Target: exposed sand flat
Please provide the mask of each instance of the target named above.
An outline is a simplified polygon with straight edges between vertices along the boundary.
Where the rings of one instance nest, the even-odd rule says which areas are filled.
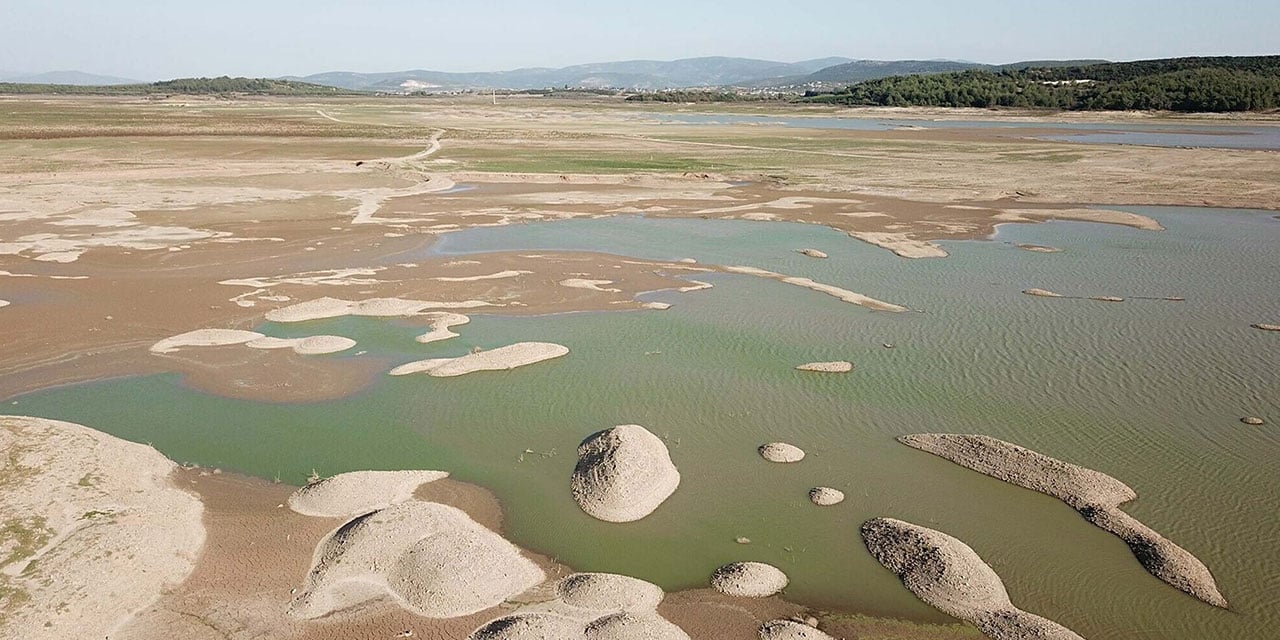
[[[879,518],[865,522],[860,532],[868,549],[880,563],[900,577],[904,585],[924,602],[949,615],[971,622],[993,640],[1083,640],[1079,635],[1051,621],[1013,606],[1001,578],[966,544],[946,534],[895,519]]]
[[[622,290],[614,288],[602,288],[603,285],[613,284],[613,280],[595,280],[576,278],[561,280],[559,284],[564,287],[590,290],[604,292],[619,292]]]
[[[1058,298],[1065,297],[1060,294],[1048,290],[1037,288],[1031,288],[1023,291],[1024,294],[1032,296],[1041,297]]]
[[[798,286],[832,296],[846,302],[881,311],[901,312],[908,311],[906,307],[886,302],[831,285],[816,282],[807,278],[793,277],[759,268],[747,266],[726,266],[722,268],[728,272],[778,280],[787,284]]]
[[[1255,323],[1251,325],[1251,327],[1257,329],[1265,331],[1280,332],[1280,324]]]
[[[786,575],[779,569],[771,565],[758,562],[735,562],[721,567],[714,572],[710,580],[712,588],[727,595],[739,597],[760,598],[772,596],[782,591],[787,585],[789,581]]]
[[[275,349],[288,348],[301,355],[320,355],[336,353],[348,350],[356,346],[357,342],[352,339],[340,336],[326,335],[319,335],[300,338],[289,339],[266,336],[247,342],[246,346],[257,349]]]
[[[931,241],[913,239],[904,233],[882,232],[856,232],[850,231],[849,235],[857,239],[889,250],[901,257],[914,259],[927,258],[940,258],[949,256],[946,251]]]
[[[1006,209],[995,217],[998,220],[1008,221],[1047,220],[1060,219],[1114,224],[1152,231],[1161,231],[1165,228],[1153,218],[1138,214],[1116,210],[1068,208],[1069,209]]]
[[[762,445],[758,449],[759,454],[765,459],[771,462],[780,463],[791,463],[798,462],[805,457],[805,452],[798,447],[787,443],[777,442]]]
[[[583,511],[595,518],[610,522],[630,522],[644,518],[658,508],[679,486],[680,476],[663,441],[640,425],[621,425],[591,435],[578,446],[578,460],[571,479],[572,495]]]
[[[445,312],[429,314],[432,319],[429,325],[432,329],[427,333],[418,336],[414,339],[420,343],[427,344],[457,337],[458,333],[451,331],[452,327],[468,324],[471,320],[467,315]]]
[[[416,315],[428,310],[443,309],[463,309],[492,306],[489,302],[473,300],[450,302],[407,300],[398,298],[378,298],[360,301],[350,301],[328,297],[324,297],[272,310],[266,313],[266,319],[273,322],[291,323],[348,316],[393,317],[406,317]]]
[[[937,455],[975,471],[1058,498],[1077,510],[1090,522],[1116,535],[1126,542],[1139,561],[1149,572],[1169,584],[1210,604],[1224,608],[1228,606],[1208,568],[1193,555],[1119,509],[1119,505],[1137,498],[1136,492],[1120,481],[1106,474],[1056,459],[988,436],[951,434],[916,434],[898,437],[902,444]]]
[[[845,361],[834,361],[832,362],[813,362],[797,366],[796,369],[802,371],[830,373],[846,373],[853,370],[854,366],[851,362]]]
[[[311,570],[290,607],[290,614],[303,619],[317,618],[388,595],[406,609],[428,618],[461,617],[493,607],[543,581],[546,575],[516,547],[454,507],[428,502],[405,502],[357,518],[336,529],[317,547]]]
[[[150,352],[158,354],[165,354],[174,352],[183,347],[225,346],[230,345],[243,344],[263,338],[263,334],[251,331],[227,329],[200,329],[181,334],[159,341],[150,347]]]
[[[821,506],[832,506],[840,503],[845,500],[845,495],[842,491],[828,487],[816,487],[810,490],[809,495],[810,500],[816,505]]]
[[[389,375],[398,376],[424,372],[433,377],[453,377],[481,371],[499,371],[517,368],[564,356],[570,352],[568,348],[558,344],[535,342],[524,342],[469,354],[454,358],[437,358],[408,363],[392,369]]]
[[[810,248],[807,248],[799,251],[802,254],[809,257],[821,259],[825,259],[829,257],[827,253],[819,250]]]
[[[240,286],[264,289],[285,285],[326,286],[355,286],[376,284],[380,281],[372,277],[381,272],[383,268],[344,268],[307,272],[285,276],[259,277],[221,280],[218,284],[233,286]]]
[[[643,307],[647,309],[658,310],[668,310],[673,306],[669,303],[661,302],[648,302],[643,304]]]
[[[522,270],[506,270],[495,273],[482,275],[460,277],[450,277],[444,276],[431,278],[433,280],[443,282],[468,282],[490,280],[512,278],[531,274],[534,272]]]
[[[365,514],[413,499],[414,492],[423,484],[448,477],[448,472],[421,470],[402,471],[359,471],[345,473],[322,479],[298,489],[288,498],[288,506],[297,513],[314,517],[347,518]]]
[[[834,640],[833,637],[812,626],[791,620],[779,619],[766,622],[759,628],[759,636],[761,640]]]
[[[171,477],[177,466],[150,447],[121,440],[72,423],[26,417],[0,416],[0,476],[3,480],[0,503],[5,529],[4,555],[0,559],[0,591],[3,603],[20,604],[0,614],[4,637],[37,640],[110,637],[134,615],[191,574],[205,539],[200,500],[176,485]]]

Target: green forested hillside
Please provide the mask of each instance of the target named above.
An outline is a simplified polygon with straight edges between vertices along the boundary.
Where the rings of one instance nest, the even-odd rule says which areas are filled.
[[[853,105],[965,107],[1031,107],[1082,110],[1166,110],[1188,112],[1258,111],[1280,108],[1280,56],[1183,58],[1052,68],[1011,69],[998,72],[982,71],[891,77],[860,83],[833,93],[806,95],[804,101]]]

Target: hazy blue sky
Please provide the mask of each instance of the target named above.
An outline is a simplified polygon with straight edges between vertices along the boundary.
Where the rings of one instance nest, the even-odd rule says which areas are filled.
[[[372,0],[365,2],[313,0],[0,0],[0,70],[33,72],[72,69],[149,80],[192,75],[301,75],[328,70],[389,71],[422,68],[450,71],[493,70],[639,58],[668,59],[709,55],[744,56],[788,61],[829,56],[882,59],[945,58],[993,62],[1051,58],[1104,58],[1117,60],[1199,54],[1280,54],[1280,3],[1275,0],[1076,0],[864,1],[664,0],[609,2],[605,0],[483,1]]]

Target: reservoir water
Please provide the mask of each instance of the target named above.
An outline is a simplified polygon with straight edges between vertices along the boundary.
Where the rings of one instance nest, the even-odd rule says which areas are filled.
[[[697,276],[715,288],[692,293],[658,292],[644,297],[674,304],[669,311],[586,313],[517,318],[478,315],[450,341],[420,346],[412,338],[422,330],[399,320],[344,319],[260,328],[278,337],[330,333],[357,338],[365,356],[394,364],[527,340],[557,341],[573,350],[567,357],[517,370],[452,378],[388,377],[351,398],[312,404],[276,404],[226,399],[190,390],[175,376],[134,377],[57,388],[20,397],[5,411],[79,422],[130,440],[152,443],[172,459],[300,483],[313,469],[324,475],[359,469],[442,469],[494,491],[504,503],[508,537],[583,570],[620,572],[653,581],[670,590],[704,586],[714,568],[735,559],[771,562],[790,574],[789,599],[823,608],[933,621],[947,619],[913,597],[865,551],[857,531],[865,519],[887,515],[941,530],[965,541],[997,570],[1018,606],[1058,621],[1091,640],[1149,638],[1188,640],[1273,638],[1280,614],[1280,335],[1250,328],[1251,322],[1280,322],[1280,222],[1272,212],[1171,208],[1127,208],[1161,220],[1163,233],[1079,222],[1002,226],[993,240],[946,242],[947,259],[905,260],[826,228],[801,224],[618,217],[477,229],[446,235],[427,251],[450,255],[502,250],[594,250],[638,257],[756,266],[839,286],[917,310],[899,314],[875,312],[776,281],[737,275]],[[1213,571],[1232,611],[1206,606],[1148,575],[1125,545],[1053,498],[1002,483],[897,443],[894,436],[918,432],[985,433],[1110,474],[1132,486],[1141,497],[1124,509],[1195,554]],[[568,492],[576,445],[594,431],[624,423],[640,423],[666,440],[683,481],[671,499],[645,520],[621,525],[596,521],[579,511]],[[796,466],[767,464],[755,452],[759,443],[788,440],[810,454]],[[848,376],[795,372],[796,364],[840,358],[856,363]],[[818,484],[839,488],[849,497],[837,507],[815,508],[806,493]],[[1127,297],[1124,303],[1027,297],[1029,286],[1071,295]],[[1023,252],[1015,243],[1053,245],[1057,254]],[[809,246],[832,256],[816,261],[795,252]],[[1269,418],[1262,428],[1242,425],[1245,414]],[[1185,302],[1132,298],[1182,296]]]

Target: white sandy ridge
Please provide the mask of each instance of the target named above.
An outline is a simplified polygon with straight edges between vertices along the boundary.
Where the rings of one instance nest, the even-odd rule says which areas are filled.
[[[31,548],[4,546],[5,556],[0,556],[0,591],[7,591],[7,602],[27,601],[2,616],[4,637],[27,640],[110,637],[134,615],[191,573],[205,539],[200,500],[177,486],[171,477],[177,466],[150,447],[129,442],[71,423],[27,417],[0,416],[0,476],[6,478],[0,500],[7,533],[30,540]]]
[[[777,280],[795,286],[801,287],[829,295],[846,302],[881,311],[901,312],[908,311],[906,307],[886,302],[860,294],[832,285],[816,282],[808,278],[794,277],[751,266],[724,266],[724,270],[728,272]]]
[[[425,344],[446,340],[458,336],[456,332],[451,331],[452,327],[464,325],[470,323],[470,318],[465,315],[447,312],[435,312],[427,315],[431,318],[429,325],[431,329],[428,333],[420,335],[415,338],[417,342]]]
[[[405,317],[417,315],[429,310],[466,309],[493,306],[487,302],[472,300],[456,302],[423,301],[394,298],[378,298],[359,301],[350,301],[328,297],[324,297],[269,311],[266,315],[266,319],[273,322],[290,323],[347,316],[388,317]]]
[[[434,377],[453,377],[481,371],[503,371],[521,367],[564,356],[570,352],[568,348],[558,344],[535,342],[524,342],[469,354],[454,358],[437,358],[407,363],[391,370],[389,375],[400,376],[418,373],[425,373]]]
[[[186,347],[226,346],[243,344],[251,348],[267,350],[288,348],[301,355],[315,355],[336,353],[350,349],[356,345],[356,341],[346,337],[325,335],[286,339],[267,336],[258,332],[228,329],[202,329],[181,334],[159,341],[150,347],[151,352],[157,354],[169,354]]]

